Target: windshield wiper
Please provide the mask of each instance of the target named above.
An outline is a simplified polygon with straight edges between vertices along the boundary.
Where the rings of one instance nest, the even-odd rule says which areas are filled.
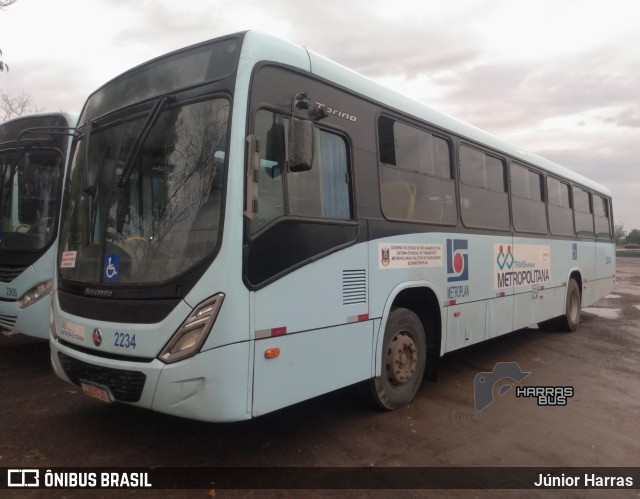
[[[92,132],[97,128],[92,121],[88,121],[85,125],[77,129],[75,135],[76,141],[83,140],[83,148],[84,166],[86,172],[89,168],[89,158],[90,154],[89,145]],[[92,235],[95,226],[98,204],[98,186],[97,175],[96,177],[96,181],[91,185],[86,186],[82,191],[87,194],[91,197],[89,223]]]
[[[157,120],[162,110],[167,103],[172,103],[177,99],[172,95],[166,95],[159,98],[154,105],[141,131],[137,136],[131,151],[126,160],[118,183],[118,187],[122,188],[128,181],[132,173],[134,165],[134,161],[137,157],[143,144]]]

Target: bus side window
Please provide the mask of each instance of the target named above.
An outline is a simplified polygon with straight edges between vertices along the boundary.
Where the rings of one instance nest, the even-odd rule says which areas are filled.
[[[256,217],[251,221],[251,233],[254,234],[260,229],[279,217],[292,216],[348,220],[352,218],[351,208],[350,181],[347,147],[344,137],[314,127],[315,141],[314,161],[310,170],[298,172],[286,171],[286,156],[289,119],[281,115],[265,110],[260,110],[256,115],[254,132],[259,142],[260,166],[258,176],[258,196]]]
[[[596,236],[597,239],[602,240],[610,240],[612,236],[611,224],[608,200],[597,195],[593,195],[594,213]]]
[[[389,219],[406,220],[454,225],[457,220],[457,212],[455,200],[455,184],[452,173],[450,147],[446,140],[431,133],[408,125],[385,116],[381,116],[378,121],[378,129],[380,172],[380,190],[382,211]]]
[[[576,232],[578,236],[587,237],[594,237],[594,226],[593,213],[590,193],[578,187],[573,187],[574,205],[574,215]]]
[[[513,162],[510,169],[511,175],[511,187],[513,219],[514,227],[517,231],[526,232],[547,233],[547,223],[545,203],[542,194],[542,175],[531,170],[520,164]]]
[[[569,190],[569,185],[558,180],[552,177],[547,177],[548,207],[549,224],[550,232],[555,235],[565,235],[574,236],[574,229],[573,218]]]
[[[460,195],[462,210],[462,220],[465,226],[496,229],[508,229],[510,225],[508,199],[505,181],[505,164],[503,160],[466,145],[461,145],[459,150],[460,154]]]
[[[251,223],[251,232],[254,233],[271,221],[284,215],[284,202],[283,175],[286,141],[288,126],[288,120],[272,112],[262,110],[257,113],[255,120],[255,133],[260,145],[260,162],[258,176],[258,199],[256,216]],[[278,129],[282,129],[282,133],[277,133]]]
[[[287,189],[289,197],[289,215],[344,220],[351,220],[351,213],[349,189],[349,176],[346,144],[343,138],[335,134],[323,130],[315,129],[315,149],[312,167],[309,171],[287,173]]]
[[[416,199],[416,186],[404,180],[391,180],[381,182],[381,192],[385,214],[391,218],[410,220],[414,220]]]

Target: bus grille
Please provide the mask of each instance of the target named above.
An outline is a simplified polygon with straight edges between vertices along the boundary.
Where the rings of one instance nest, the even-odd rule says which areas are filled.
[[[343,305],[347,305],[358,304],[367,302],[367,285],[366,270],[343,270],[342,274],[343,280]]]
[[[65,312],[85,318],[104,321],[123,322],[138,324],[148,324],[157,323],[165,319],[178,304],[181,299],[147,300],[138,300],[106,299],[78,296],[58,290],[58,297],[60,306]]]
[[[28,267],[26,266],[4,265],[0,267],[0,282],[11,282],[23,272]]]
[[[13,328],[15,325],[17,320],[17,316],[7,315],[0,315],[0,325],[10,328]]]
[[[137,402],[140,400],[146,379],[146,375],[140,372],[134,371],[114,369],[93,365],[68,356],[60,352],[58,354],[60,362],[68,378],[75,384],[80,385],[81,380],[92,382],[109,387],[115,399],[124,402]]]

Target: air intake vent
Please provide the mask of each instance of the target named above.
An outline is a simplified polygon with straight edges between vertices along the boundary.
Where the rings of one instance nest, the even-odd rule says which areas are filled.
[[[0,267],[0,282],[11,282],[23,272],[27,267],[27,266],[4,265]]]
[[[0,315],[0,326],[9,327],[7,328],[12,328],[14,327],[17,320],[17,316],[9,315]]]
[[[365,303],[367,302],[367,279],[365,270],[343,270],[343,305],[349,305]]]

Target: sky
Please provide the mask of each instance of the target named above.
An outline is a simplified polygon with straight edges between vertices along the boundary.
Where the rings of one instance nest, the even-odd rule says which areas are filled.
[[[546,157],[612,189],[614,220],[628,231],[640,227],[640,4],[634,0],[371,0],[90,0],[20,0],[0,12],[0,51],[10,70],[0,74],[0,91],[11,96],[27,94],[39,111],[79,111],[89,94],[110,79],[136,65],[173,50],[233,32],[256,29],[300,44],[421,102],[485,130],[520,147]]]

